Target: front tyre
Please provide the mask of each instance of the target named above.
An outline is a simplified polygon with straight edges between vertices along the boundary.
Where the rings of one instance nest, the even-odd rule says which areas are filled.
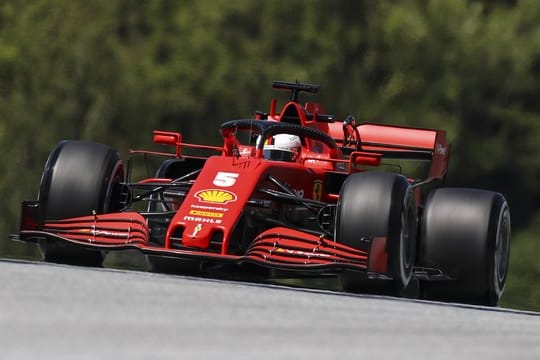
[[[427,282],[422,285],[423,298],[433,300],[451,301],[492,306],[496,306],[503,292],[508,269],[511,233],[510,213],[507,202],[501,194],[483,190],[455,188],[444,188],[433,191],[427,199],[421,227],[422,231],[419,258],[420,266],[438,269],[454,279],[446,282]]]
[[[391,292],[396,295],[402,296],[411,279],[415,258],[417,217],[412,189],[406,178],[397,174],[373,172],[351,174],[344,183],[341,190],[336,212],[336,232],[335,237],[337,242],[356,248],[366,250],[362,239],[378,237],[386,238],[386,252],[388,256],[388,274],[393,278]],[[357,290],[362,291],[364,286],[370,286],[369,282],[362,281],[357,273],[345,271],[342,275],[342,285],[347,290]]]
[[[119,185],[123,180],[123,167],[119,154],[114,149],[98,143],[79,141],[62,141],[53,149],[46,163],[42,177],[38,199],[41,205],[44,220],[48,221],[117,211],[121,209]],[[47,241],[39,244],[40,250],[45,261],[92,266],[101,266],[103,259],[101,252],[83,249]]]

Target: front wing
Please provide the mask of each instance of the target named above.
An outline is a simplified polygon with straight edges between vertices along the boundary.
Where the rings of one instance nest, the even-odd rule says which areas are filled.
[[[46,222],[41,225],[23,226],[19,235],[12,236],[12,239],[33,242],[50,242],[103,251],[137,249],[146,255],[173,258],[235,264],[251,263],[270,268],[289,270],[319,270],[350,269],[368,272],[370,265],[369,252],[340,244],[331,239],[298,230],[282,227],[271,228],[258,235],[243,255],[231,255],[224,252],[212,253],[198,248],[166,248],[162,246],[154,246],[149,243],[149,231],[143,216],[135,212],[126,212],[89,216]]]

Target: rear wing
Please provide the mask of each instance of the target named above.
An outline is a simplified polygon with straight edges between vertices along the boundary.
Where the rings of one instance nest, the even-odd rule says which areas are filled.
[[[337,121],[328,125],[328,132],[345,151],[356,151],[379,154],[384,158],[420,160],[431,160],[430,177],[443,179],[446,173],[451,146],[446,141],[446,132],[442,130],[428,129],[384,124],[364,123],[352,127],[345,122]]]

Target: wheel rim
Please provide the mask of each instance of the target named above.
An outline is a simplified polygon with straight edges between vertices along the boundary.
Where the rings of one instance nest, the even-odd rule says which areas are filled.
[[[501,210],[498,221],[499,225],[497,229],[494,257],[495,257],[494,262],[495,288],[497,295],[500,295],[502,292],[508,268],[510,233],[511,232],[509,218],[509,212],[506,203]]]
[[[399,274],[403,286],[406,287],[411,279],[414,255],[414,236],[412,232],[414,228],[415,224],[414,212],[410,203],[410,191],[405,198],[403,209],[401,216],[401,226],[399,244],[399,250],[400,254],[399,259]]]
[[[104,199],[102,211],[105,213],[113,211],[117,211],[121,209],[120,204],[121,200],[118,193],[119,191],[118,186],[123,180],[123,168],[122,164],[119,160],[115,165],[110,178],[108,182]]]

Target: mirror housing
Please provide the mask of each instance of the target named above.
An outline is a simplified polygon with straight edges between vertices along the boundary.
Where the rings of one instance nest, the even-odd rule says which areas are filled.
[[[170,145],[176,147],[176,157],[180,157],[181,153],[182,136],[181,133],[155,130],[153,133],[154,134],[153,141],[154,143],[162,145]]]
[[[355,165],[359,165],[376,166],[374,167],[380,166],[382,157],[382,154],[367,152],[359,152],[355,151],[350,154],[350,163]]]

